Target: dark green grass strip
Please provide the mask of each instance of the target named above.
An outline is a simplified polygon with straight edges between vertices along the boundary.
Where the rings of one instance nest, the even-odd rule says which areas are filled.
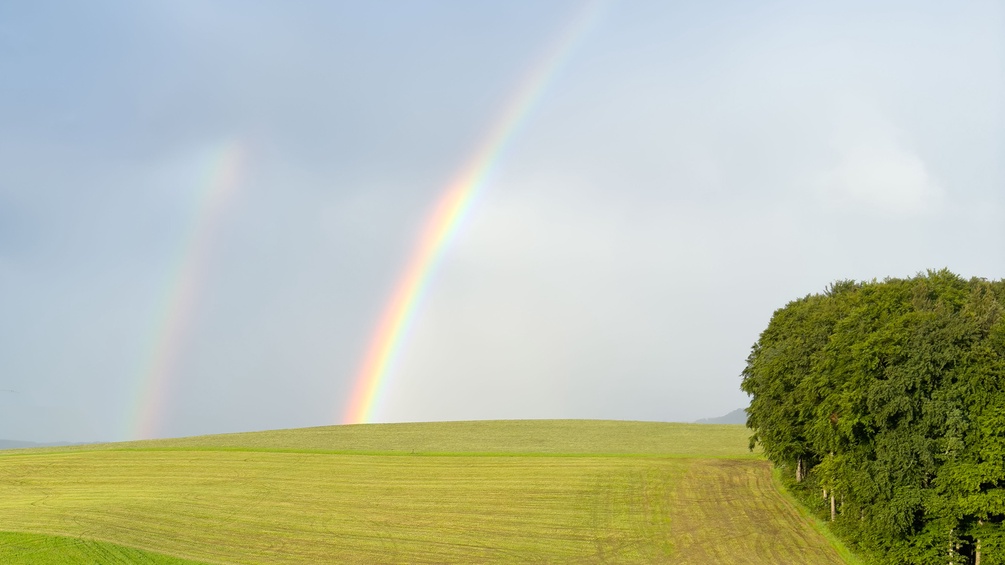
[[[153,552],[131,548],[107,542],[80,538],[32,533],[8,532],[0,532],[0,563],[7,565],[60,565],[94,563],[107,564],[168,565],[205,565],[200,562],[188,560]]]

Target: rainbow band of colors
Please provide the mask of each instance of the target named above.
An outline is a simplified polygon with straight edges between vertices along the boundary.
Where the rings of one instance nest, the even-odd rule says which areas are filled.
[[[542,61],[524,81],[473,157],[443,194],[427,221],[416,246],[383,312],[355,380],[354,389],[341,421],[352,424],[370,422],[386,387],[390,371],[437,263],[471,207],[476,196],[498,164],[508,144],[557,74],[598,16],[599,3],[590,3],[574,20]]]
[[[241,145],[234,140],[220,146],[210,155],[204,181],[200,184],[195,211],[187,227],[170,271],[169,283],[165,286],[151,341],[142,363],[132,413],[128,417],[126,436],[135,439],[156,437],[165,406],[171,396],[170,379],[182,345],[184,335],[197,304],[198,293],[208,263],[212,237],[218,216],[238,186],[243,153]]]

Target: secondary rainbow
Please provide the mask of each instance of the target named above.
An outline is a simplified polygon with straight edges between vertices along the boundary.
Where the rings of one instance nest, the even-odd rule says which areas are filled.
[[[477,194],[499,162],[514,134],[525,121],[559,70],[597,18],[600,4],[593,2],[584,8],[522,83],[473,156],[443,193],[431,214],[380,318],[355,379],[353,391],[343,413],[342,422],[352,424],[369,422],[387,384],[387,377],[437,263],[449,242],[456,233]]]
[[[127,423],[126,438],[139,439],[155,437],[162,420],[165,405],[171,395],[170,384],[198,298],[210,255],[212,235],[215,230],[217,219],[237,188],[244,149],[238,141],[227,141],[211,152],[203,181],[199,185],[192,213],[179,246],[155,316],[154,328],[141,365],[132,410]]]

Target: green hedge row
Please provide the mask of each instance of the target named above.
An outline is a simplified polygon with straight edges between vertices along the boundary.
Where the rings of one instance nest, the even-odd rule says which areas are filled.
[[[747,423],[768,458],[783,470],[794,492],[831,522],[833,530],[872,561],[885,564],[1005,564],[1005,306],[1005,281],[966,280],[944,269],[905,279],[865,282],[840,281],[821,294],[805,296],[776,311],[749,355],[741,386],[751,397]]]

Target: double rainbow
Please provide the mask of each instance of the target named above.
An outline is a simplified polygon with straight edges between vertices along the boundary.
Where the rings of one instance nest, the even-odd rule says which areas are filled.
[[[558,72],[598,17],[599,3],[590,3],[571,23],[542,60],[525,79],[474,155],[444,192],[427,220],[414,250],[383,312],[357,374],[353,391],[341,421],[351,424],[369,422],[387,385],[387,376],[401,348],[404,335],[413,321],[418,306],[439,260],[448,244],[457,232],[478,193],[500,161],[509,143],[539,101]]]

